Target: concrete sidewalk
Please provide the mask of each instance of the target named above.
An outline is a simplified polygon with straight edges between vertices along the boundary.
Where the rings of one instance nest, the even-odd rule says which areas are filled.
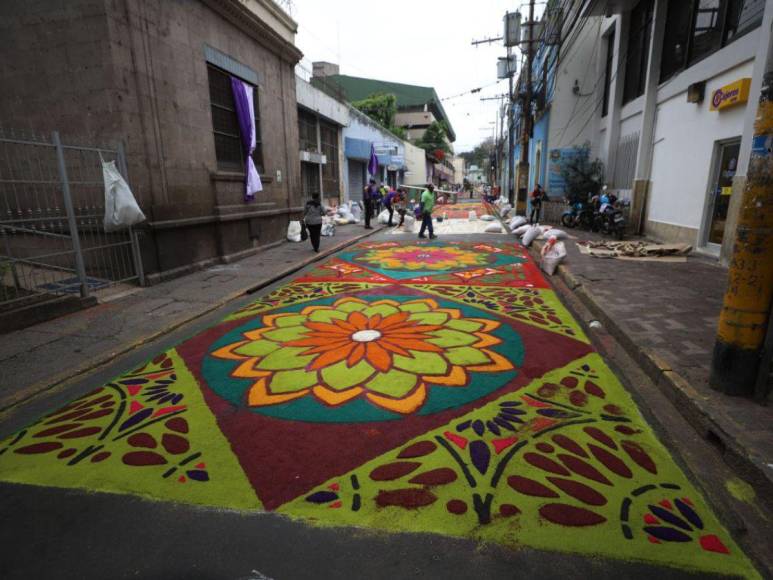
[[[218,265],[119,297],[91,308],[3,335],[0,341],[0,413],[43,392],[108,362],[117,356],[155,339],[226,304],[250,291],[263,287],[380,230],[379,226],[372,230],[365,230],[358,224],[338,228],[335,238],[322,238],[321,253],[314,253],[309,243],[283,243],[235,263]]]
[[[762,499],[773,506],[773,407],[760,405],[748,399],[727,396],[711,389],[708,382],[712,353],[728,272],[713,260],[691,255],[685,263],[638,262],[595,258],[580,253],[574,240],[567,240],[567,258],[557,272],[572,292],[579,298],[671,400],[700,435],[717,446],[725,459],[738,474],[753,486]],[[579,231],[569,231],[579,240],[601,238],[595,234]],[[541,243],[535,243],[535,250],[539,250]]]

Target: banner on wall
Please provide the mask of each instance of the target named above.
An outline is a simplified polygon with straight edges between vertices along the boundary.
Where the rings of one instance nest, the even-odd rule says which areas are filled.
[[[566,185],[561,173],[561,168],[562,164],[573,158],[588,156],[588,149],[584,148],[568,147],[570,148],[559,148],[551,149],[549,153],[548,166],[548,175],[547,192],[549,196],[554,197],[562,196],[566,194]]]

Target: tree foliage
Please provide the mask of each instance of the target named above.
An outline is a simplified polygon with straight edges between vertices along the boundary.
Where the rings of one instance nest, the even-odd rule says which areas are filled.
[[[496,148],[495,142],[492,137],[489,137],[484,140],[471,151],[460,153],[460,156],[464,158],[468,166],[475,165],[482,169],[489,161]]]
[[[381,125],[386,128],[400,138],[405,139],[406,133],[403,127],[394,126],[394,121],[397,110],[397,100],[395,94],[385,93],[375,93],[363,99],[352,103],[353,106]]]
[[[447,141],[449,130],[446,121],[433,121],[428,127],[422,137],[416,140],[414,144],[428,152],[432,152],[437,150],[441,150],[446,153],[450,153],[451,149]]]
[[[574,152],[563,159],[559,167],[560,174],[565,183],[565,191],[568,197],[573,200],[585,200],[591,196],[599,194],[604,183],[605,174],[603,162],[598,159],[590,159],[590,145],[574,146]]]

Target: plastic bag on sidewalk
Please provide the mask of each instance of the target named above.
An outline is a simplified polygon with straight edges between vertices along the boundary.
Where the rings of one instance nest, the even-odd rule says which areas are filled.
[[[559,229],[552,228],[544,233],[543,236],[548,239],[554,237],[560,240],[565,239],[568,237],[567,233]]]
[[[321,231],[321,236],[331,237],[335,235],[336,226],[335,222],[331,221],[327,221],[322,224]]]
[[[102,160],[103,177],[105,188],[105,205],[104,226],[105,232],[110,232],[133,226],[145,220],[145,216],[139,207],[128,185],[117,169],[114,161],[107,162]]]
[[[377,222],[383,224],[387,224],[389,219],[389,214],[388,210],[383,210],[379,215],[378,213]]]
[[[509,226],[513,230],[527,223],[528,220],[523,216],[515,216],[510,219]]]
[[[496,218],[493,216],[489,214],[487,214],[480,216],[480,218],[483,221],[494,221]]]
[[[413,232],[415,227],[416,219],[411,214],[407,214],[404,218],[404,222],[402,227],[404,232]]]
[[[513,234],[519,237],[522,237],[532,226],[528,224],[524,224],[517,227],[513,230]]]
[[[502,231],[502,226],[498,223],[495,222],[490,224],[484,229],[485,234],[486,233],[501,233]]]
[[[523,234],[522,243],[523,245],[528,247],[542,232],[541,228],[535,224],[534,226],[530,226],[528,230]]]
[[[295,220],[289,222],[287,233],[287,237],[288,241],[295,242],[301,242],[301,226],[300,221]]]
[[[362,209],[358,202],[352,202],[350,210],[354,220],[356,224],[358,222],[362,219]]]
[[[558,240],[554,237],[550,237],[547,242],[543,247],[541,251],[541,259],[540,266],[543,271],[552,276],[560,263],[562,262],[566,255],[566,251],[564,243]]]

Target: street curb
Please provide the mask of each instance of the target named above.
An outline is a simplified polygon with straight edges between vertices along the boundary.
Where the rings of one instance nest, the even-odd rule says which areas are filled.
[[[674,370],[653,351],[646,347],[640,347],[604,309],[571,272],[567,265],[561,263],[556,270],[560,278],[616,340],[641,369],[678,410],[683,417],[701,437],[717,447],[726,463],[744,476],[753,487],[764,504],[773,505],[773,479],[765,469],[762,458],[755,458],[728,434],[720,419],[716,418],[708,402],[708,398],[695,389],[687,380]],[[543,242],[535,241],[531,250],[533,257],[538,260]]]
[[[331,247],[312,256],[281,271],[277,274],[256,284],[232,293],[188,317],[175,321],[162,330],[141,337],[127,344],[122,348],[101,357],[97,360],[80,366],[60,374],[52,380],[37,383],[17,393],[5,404],[0,409],[1,416],[18,406],[40,395],[81,377],[81,376],[107,364],[116,358],[168,334],[222,307],[241,296],[252,294],[288,276],[349,246],[373,235],[385,228],[377,227],[372,230]]]

